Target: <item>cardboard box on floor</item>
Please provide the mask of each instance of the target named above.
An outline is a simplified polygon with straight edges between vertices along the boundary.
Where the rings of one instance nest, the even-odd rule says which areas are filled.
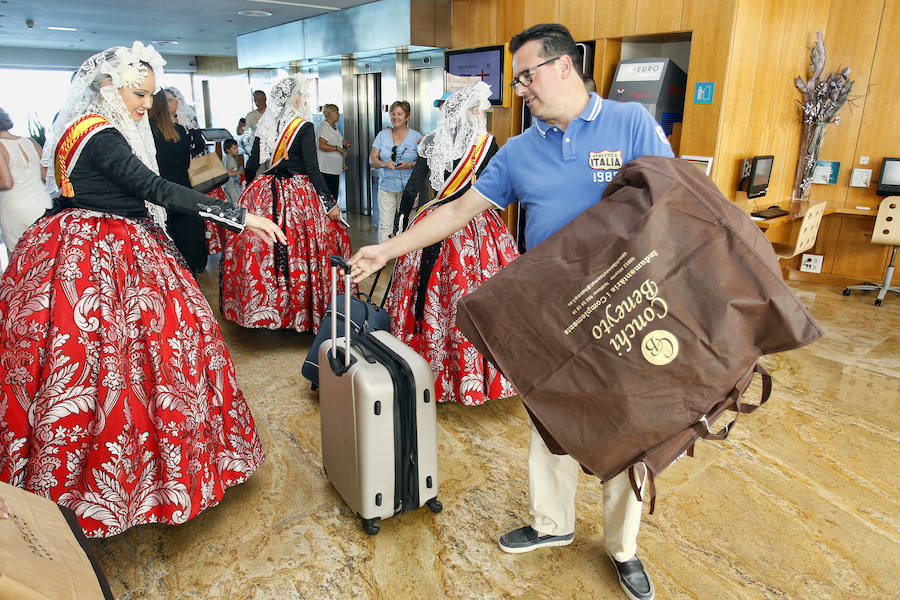
[[[9,506],[9,518],[0,520],[0,599],[9,600],[110,600],[112,596],[101,572],[95,568],[87,553],[90,549],[73,513],[48,500],[7,484],[0,481],[0,495]]]

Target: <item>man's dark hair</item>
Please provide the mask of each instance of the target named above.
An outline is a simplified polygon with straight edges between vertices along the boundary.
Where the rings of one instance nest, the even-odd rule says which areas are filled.
[[[265,98],[266,94],[263,90],[258,90],[260,89],[253,91],[252,96],[254,96],[254,97],[258,94],[262,94]]]
[[[537,40],[541,42],[540,56],[547,59],[558,56],[569,55],[577,72],[581,75],[581,55],[569,30],[562,24],[539,24],[531,27],[511,38],[508,51],[513,54],[529,41]]]
[[[13,122],[6,111],[0,108],[0,131],[6,131],[12,129],[13,125]]]
[[[228,139],[224,141],[223,145],[223,149],[227,151],[227,150],[233,146],[237,146],[237,141],[233,139]]]

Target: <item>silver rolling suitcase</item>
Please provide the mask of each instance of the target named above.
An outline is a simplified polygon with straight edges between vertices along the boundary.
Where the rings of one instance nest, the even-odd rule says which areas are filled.
[[[428,362],[409,347],[386,331],[364,331],[350,341],[350,336],[327,339],[319,347],[319,368],[322,457],[326,475],[349,506],[362,520],[365,530],[373,535],[379,532],[379,520],[426,505],[436,514],[442,507],[438,500],[437,433],[433,375]],[[345,314],[349,314],[349,266],[340,257],[331,257],[332,306],[336,306],[338,266],[345,272]],[[331,332],[337,332],[337,311],[331,311]]]

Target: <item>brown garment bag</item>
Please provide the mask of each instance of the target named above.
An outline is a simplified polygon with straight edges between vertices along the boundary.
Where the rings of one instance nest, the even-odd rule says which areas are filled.
[[[722,195],[712,181],[691,164],[675,158],[644,157],[626,164],[606,189],[603,199],[460,301],[456,323],[472,343],[515,385],[550,450],[573,456],[586,470],[605,480],[643,461],[652,477],[690,447],[697,437],[725,438],[728,428],[711,433],[712,423],[727,409],[749,412],[756,406],[740,405],[740,397],[750,384],[759,356],[799,347],[818,339],[823,332],[783,280],[772,246],[747,215]],[[769,379],[764,375],[764,398],[768,395]]]

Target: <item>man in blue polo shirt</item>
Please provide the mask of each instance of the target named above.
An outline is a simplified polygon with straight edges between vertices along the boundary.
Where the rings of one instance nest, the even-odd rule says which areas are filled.
[[[410,230],[380,245],[361,248],[351,260],[353,279],[359,281],[383,266],[390,259],[436,242],[465,226],[473,217],[492,207],[503,208],[518,200],[527,210],[526,246],[531,248],[548,238],[589,207],[599,202],[606,186],[625,163],[644,155],[673,156],[672,151],[659,125],[640,104],[610,102],[584,90],[575,43],[567,29],[558,23],[535,26],[511,38],[514,77],[511,85],[534,116],[534,125],[520,135],[510,139],[492,159],[469,193],[437,209]],[[532,523],[504,534],[498,543],[505,552],[522,553],[542,547],[568,545],[573,541],[575,522],[575,493],[580,465],[568,455],[552,455],[532,423],[529,451],[529,494]],[[651,600],[654,596],[653,585],[635,551],[642,506],[633,491],[626,471],[603,484],[604,544],[617,569],[621,587],[630,599]]]

